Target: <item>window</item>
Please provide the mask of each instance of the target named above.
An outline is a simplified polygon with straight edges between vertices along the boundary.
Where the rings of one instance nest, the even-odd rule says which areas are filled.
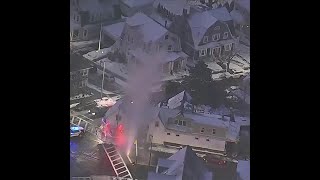
[[[208,42],[208,36],[204,36],[203,40],[203,44],[204,43]]]
[[[208,137],[206,140],[207,141],[209,141]]]
[[[230,51],[232,47],[232,43],[230,44],[228,44],[224,46],[225,50],[226,51]]]
[[[215,34],[212,36],[212,40],[215,41],[219,40],[220,38],[220,34]]]
[[[212,54],[216,56],[219,56],[221,51],[221,47],[216,47],[212,49],[213,53]]]
[[[200,56],[205,56],[206,54],[206,50],[200,50],[199,53],[200,51]]]
[[[223,37],[223,39],[227,39],[228,37],[228,32],[224,32]]]
[[[194,138],[197,140],[199,140],[199,138],[197,137]]]
[[[172,45],[169,45],[168,47],[168,51],[171,51],[172,49]]]
[[[76,17],[76,22],[79,22],[79,18],[80,18],[78,14]]]
[[[156,121],[155,123],[155,127],[159,127],[159,121]]]
[[[203,133],[204,133],[205,128],[202,128],[200,132]]]
[[[177,137],[181,135],[177,134],[176,134]]]
[[[76,37],[78,37],[79,33],[79,30],[74,30],[73,32],[73,36]]]
[[[175,120],[175,124],[181,126],[186,126],[186,121],[184,120]]]
[[[212,134],[215,134],[216,132],[214,128],[212,131]]]
[[[167,135],[170,135],[170,133],[167,133]]]
[[[87,35],[87,30],[84,30],[83,35],[85,38]]]
[[[217,26],[213,29],[216,30],[220,30],[220,26]]]
[[[82,74],[83,76],[87,76],[88,75],[88,71],[86,70],[84,70]]]
[[[167,40],[169,36],[167,35],[165,35],[165,39]]]

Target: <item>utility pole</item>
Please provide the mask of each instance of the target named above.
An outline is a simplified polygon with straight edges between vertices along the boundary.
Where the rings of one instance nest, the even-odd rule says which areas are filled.
[[[151,160],[151,156],[152,146],[152,142],[153,136],[151,135],[149,135],[150,143],[150,148],[149,159],[148,166],[150,170]]]
[[[103,93],[104,81],[105,67],[105,61],[103,61],[103,75],[102,79],[101,92],[101,101],[103,97]]]
[[[101,48],[101,44],[102,30],[102,17],[100,12],[100,28],[99,41],[98,46],[98,50],[99,52]]]

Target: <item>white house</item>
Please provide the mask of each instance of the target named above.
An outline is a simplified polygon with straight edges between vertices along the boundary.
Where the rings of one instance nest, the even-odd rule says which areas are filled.
[[[149,17],[142,13],[137,13],[131,17],[127,18],[122,30],[120,37],[115,43],[113,47],[114,50],[118,50],[123,53],[126,54],[129,64],[145,64],[144,60],[148,53],[150,55],[162,54],[162,69],[161,67],[163,73],[171,73],[183,70],[185,69],[186,63],[187,55],[181,51],[180,40],[177,35],[172,33],[160,25]]]
[[[192,150],[190,146],[186,146],[171,156],[167,159],[159,159],[156,169],[156,172],[149,172],[147,180],[186,180],[190,179],[205,180],[213,180],[213,174],[206,167],[203,160],[197,157],[196,153]]]

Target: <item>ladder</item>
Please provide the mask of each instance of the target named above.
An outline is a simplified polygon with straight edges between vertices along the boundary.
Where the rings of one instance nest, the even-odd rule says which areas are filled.
[[[106,143],[102,145],[102,146],[108,157],[110,161],[115,173],[116,173],[117,177],[125,178],[129,178],[132,179],[132,176],[125,163],[123,159],[119,153],[116,148],[113,144],[106,144]]]

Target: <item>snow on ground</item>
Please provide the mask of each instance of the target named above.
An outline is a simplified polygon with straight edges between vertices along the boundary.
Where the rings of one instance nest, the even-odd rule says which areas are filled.
[[[222,67],[215,62],[206,62],[207,66],[208,64],[208,69],[209,67],[212,71],[213,69],[213,72],[219,72],[223,71]]]
[[[233,62],[232,61],[229,65],[229,68],[236,71],[237,72],[243,72],[244,70],[244,69]]]
[[[214,81],[221,80],[222,80],[225,73],[223,71],[222,73],[212,74],[212,77]]]
[[[93,61],[101,58],[106,57],[107,53],[111,51],[111,47],[108,48],[100,49],[100,51],[96,50],[98,51],[92,51],[82,56],[89,60]]]
[[[243,68],[250,68],[250,64],[249,63],[245,61],[241,58],[237,56],[234,56],[232,59],[233,62],[235,63],[239,66]]]
[[[101,88],[89,83],[87,85],[88,88],[93,89],[99,92],[101,92]],[[107,95],[111,95],[116,94],[116,93],[104,90],[103,89],[103,94]]]
[[[99,42],[98,41],[97,39],[95,40],[85,41],[71,42],[70,43],[71,47],[81,48],[82,47],[88,46]]]
[[[70,101],[73,100],[75,100],[89,97],[93,95],[94,94],[78,94],[77,96],[71,97],[70,96]]]
[[[244,45],[240,43],[239,42],[238,50],[239,50],[238,54],[243,58],[250,63],[250,47]]]

